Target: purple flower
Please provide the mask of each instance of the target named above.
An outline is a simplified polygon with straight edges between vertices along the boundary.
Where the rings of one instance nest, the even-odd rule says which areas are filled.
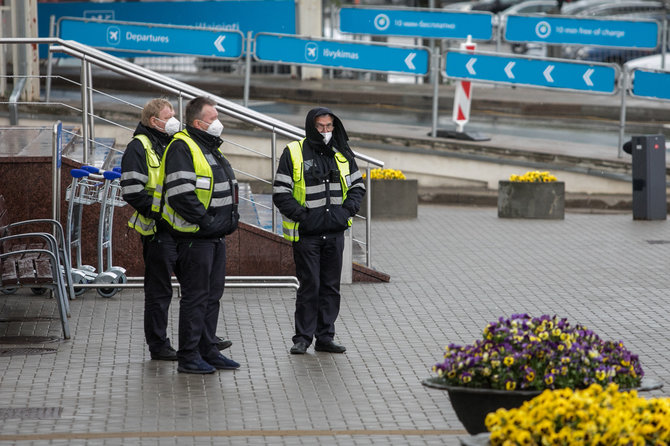
[[[483,337],[470,345],[461,346],[454,344],[449,345],[444,355],[444,361],[435,365],[434,370],[442,372],[441,377],[446,384],[476,387],[505,389],[520,388],[537,388],[583,387],[593,382],[614,382],[627,389],[639,385],[643,372],[637,356],[625,349],[623,342],[603,341],[593,332],[580,325],[571,326],[566,319],[548,315],[532,318],[526,314],[514,314],[508,319],[501,317],[495,322],[488,324],[483,332]]]

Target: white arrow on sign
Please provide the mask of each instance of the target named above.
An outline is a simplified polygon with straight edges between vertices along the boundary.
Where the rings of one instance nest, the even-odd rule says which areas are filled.
[[[590,68],[584,73],[583,78],[587,86],[593,86],[593,83],[590,78],[594,71],[594,69]]]
[[[516,62],[512,61],[507,64],[504,70],[508,78],[512,79],[516,78],[515,77],[513,73],[512,70],[515,65]]]
[[[414,64],[412,62],[414,58],[416,55],[416,53],[410,53],[405,59],[404,61],[407,66],[410,70],[415,70],[416,68]]]
[[[546,80],[549,82],[553,83],[554,81],[552,77],[551,76],[551,72],[553,71],[554,67],[553,65],[549,65],[544,71],[543,74]]]
[[[222,44],[222,43],[226,36],[222,35],[215,40],[214,44],[216,48],[219,52],[225,52],[225,50]]]
[[[478,60],[475,58],[471,58],[466,64],[466,68],[471,75],[476,75],[476,72],[473,67],[475,63]]]

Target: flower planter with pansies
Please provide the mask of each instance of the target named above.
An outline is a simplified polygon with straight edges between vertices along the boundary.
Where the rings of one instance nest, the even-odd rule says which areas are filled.
[[[418,200],[418,184],[417,180],[406,179],[401,171],[388,169],[373,169],[371,172],[371,191],[369,191],[371,199],[372,218],[393,219],[412,219],[417,218]],[[359,214],[363,216],[367,217],[367,195],[363,200]]]
[[[532,171],[527,173],[522,176],[512,175],[509,181],[499,181],[498,194],[498,217],[505,218],[550,219],[564,219],[565,199],[565,183],[558,181],[547,172]]]
[[[483,332],[483,337],[472,344],[463,346],[451,344],[446,347],[443,361],[432,367],[438,375],[423,381],[424,386],[448,390],[453,408],[468,432],[474,434],[486,431],[484,421],[487,413],[495,411],[498,407],[513,408],[538,395],[546,389],[585,388],[593,384],[606,385],[613,383],[624,389],[640,388],[644,374],[638,357],[625,348],[622,341],[605,341],[593,332],[580,325],[570,325],[566,319],[547,315],[533,318],[525,314],[516,314],[507,319],[502,318],[487,325]]]

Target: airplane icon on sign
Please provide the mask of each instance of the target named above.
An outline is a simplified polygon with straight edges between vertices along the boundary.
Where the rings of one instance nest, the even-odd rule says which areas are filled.
[[[317,52],[318,50],[318,45],[314,42],[308,42],[305,47],[305,56],[306,60],[313,62],[317,60],[318,56]]]
[[[121,37],[119,28],[115,26],[112,26],[107,29],[107,42],[110,44],[114,45],[118,45],[120,42]]]

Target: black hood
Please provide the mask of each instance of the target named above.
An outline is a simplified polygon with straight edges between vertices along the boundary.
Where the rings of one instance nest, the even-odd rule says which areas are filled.
[[[330,109],[323,107],[318,107],[309,111],[306,117],[305,124],[305,128],[306,138],[312,148],[318,151],[332,150],[333,146],[348,158],[353,159],[354,155],[348,144],[348,136],[341,121]],[[315,123],[316,118],[324,115],[329,115],[333,117],[333,135],[329,143],[325,144],[322,136],[316,128]]]

